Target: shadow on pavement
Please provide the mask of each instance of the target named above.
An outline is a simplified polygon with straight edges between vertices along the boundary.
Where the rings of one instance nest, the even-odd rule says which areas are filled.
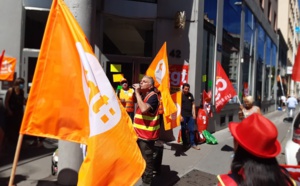
[[[27,176],[21,175],[15,175],[14,182],[14,184],[16,184],[27,179]],[[3,186],[8,185],[10,177],[1,177],[0,180],[0,185]]]
[[[224,145],[221,149],[221,151],[225,151],[229,152],[234,150],[231,146],[227,145]]]
[[[218,181],[216,175],[211,174],[207,173],[197,170],[194,169],[186,174],[182,177],[181,178],[174,186],[186,186],[190,185],[199,186],[213,186],[217,185]]]
[[[22,149],[21,149],[19,158],[19,162],[23,160],[30,159],[35,157],[39,157],[39,156],[52,154],[56,149],[57,147],[57,140],[49,139],[45,139],[43,142],[43,146],[38,147],[36,146],[31,146],[27,144],[30,142],[26,141],[23,141],[22,145]],[[16,147],[17,146],[10,146],[6,145],[4,151],[3,155],[2,153],[1,156],[0,167],[3,166],[8,165],[13,163]]]
[[[156,186],[160,185],[167,186],[171,186],[173,185],[180,179],[177,174],[178,174],[178,172],[170,170],[170,166],[166,165],[162,165],[161,168],[161,173],[160,175],[156,175],[153,179],[151,186]]]

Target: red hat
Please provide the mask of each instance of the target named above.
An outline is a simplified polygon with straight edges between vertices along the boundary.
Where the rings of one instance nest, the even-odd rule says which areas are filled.
[[[281,145],[277,139],[278,133],[276,126],[269,120],[260,114],[254,113],[243,120],[239,123],[233,122],[229,123],[229,128],[233,136],[240,146],[241,146],[247,151],[255,156],[263,158],[269,158],[276,157],[281,151]]]

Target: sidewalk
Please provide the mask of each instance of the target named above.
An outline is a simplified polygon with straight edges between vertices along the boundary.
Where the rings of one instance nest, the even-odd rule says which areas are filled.
[[[152,185],[170,186],[174,185],[179,186],[187,186],[191,185],[204,186],[215,185],[217,182],[216,175],[228,172],[230,169],[231,157],[233,153],[232,144],[232,137],[228,129],[228,128],[212,133],[217,139],[219,143],[214,145],[204,144],[200,145],[201,150],[198,151],[193,149],[183,152],[181,148],[181,144],[176,143],[177,137],[180,127],[178,127],[173,130],[173,135],[176,140],[170,142],[164,143],[164,148],[162,164],[162,170],[161,175],[155,177]],[[25,149],[20,158],[17,169],[15,180],[18,186],[59,186],[56,182],[57,176],[51,176],[51,158],[53,153],[57,146],[57,142],[54,140],[47,140],[44,148],[39,148]],[[286,113],[281,111],[276,111],[266,114],[265,116],[275,123],[278,129],[279,134],[278,138],[282,145],[282,153],[278,156],[278,160],[281,164],[285,162],[284,153],[285,138],[291,123],[283,123],[283,119],[286,115]],[[11,164],[4,164],[0,162],[0,185],[4,185],[8,182],[11,171]],[[134,185],[137,186],[141,185],[141,179]],[[35,154],[35,156],[31,156],[31,154]],[[12,159],[14,157],[8,157]]]

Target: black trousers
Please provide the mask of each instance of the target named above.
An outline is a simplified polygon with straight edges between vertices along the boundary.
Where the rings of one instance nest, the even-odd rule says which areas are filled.
[[[154,167],[154,161],[153,156],[154,158],[154,147],[155,141],[153,140],[148,141],[139,139],[138,140],[137,142],[143,157],[146,162],[146,167],[144,172],[142,176],[142,179],[144,183],[150,183],[152,182]]]

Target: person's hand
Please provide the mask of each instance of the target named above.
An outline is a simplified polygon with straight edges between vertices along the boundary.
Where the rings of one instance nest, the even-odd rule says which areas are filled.
[[[182,116],[180,118],[180,122],[183,122],[184,120]]]
[[[132,86],[138,94],[140,91],[140,84],[138,83],[134,84]]]
[[[120,99],[121,102],[125,102],[125,99]]]
[[[244,118],[245,117],[243,112],[241,108],[240,107],[238,114],[240,120],[243,120]]]

